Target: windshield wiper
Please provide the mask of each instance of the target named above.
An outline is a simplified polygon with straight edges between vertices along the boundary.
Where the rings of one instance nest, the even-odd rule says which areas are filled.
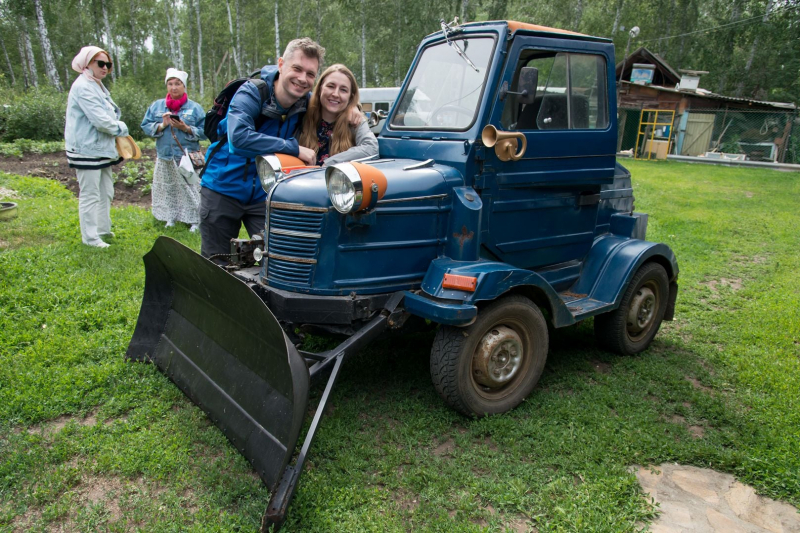
[[[450,34],[455,33],[461,29],[458,26],[458,17],[456,17],[453,22],[447,24],[444,19],[440,19],[440,24],[447,44],[454,48],[458,55],[471,67],[477,72],[481,72],[473,63],[457,43],[449,38]]]

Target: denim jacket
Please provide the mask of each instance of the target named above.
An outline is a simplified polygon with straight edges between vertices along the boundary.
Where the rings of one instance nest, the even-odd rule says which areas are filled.
[[[160,99],[151,104],[143,119],[141,126],[146,135],[156,138],[157,158],[165,160],[171,159],[180,160],[183,154],[167,128],[158,132],[158,126],[163,122],[163,114],[167,112],[166,99]],[[187,101],[180,109],[178,113],[185,124],[191,128],[191,133],[186,133],[176,128],[172,128],[182,147],[190,152],[200,150],[199,141],[206,138],[204,131],[205,112],[199,104],[191,100]]]
[[[65,147],[67,151],[91,157],[118,158],[114,137],[129,135],[128,128],[125,123],[120,121],[121,111],[112,99],[108,90],[103,86],[89,79],[81,74],[73,83],[68,96],[65,130]]]

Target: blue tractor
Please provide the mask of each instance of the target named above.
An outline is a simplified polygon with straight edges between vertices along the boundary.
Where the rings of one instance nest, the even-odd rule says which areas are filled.
[[[539,381],[548,353],[548,322],[556,329],[593,317],[597,342],[605,349],[632,355],[647,349],[663,320],[672,320],[677,291],[678,264],[668,245],[645,241],[647,215],[635,212],[630,173],[616,162],[617,122],[613,44],[607,39],[513,21],[443,24],[441,30],[424,38],[380,135],[380,157],[326,168],[284,169],[278,156],[266,154],[257,160],[261,185],[268,191],[265,233],[231,243],[230,264],[223,268],[169,238],[160,237],[145,257],[146,281],[141,313],[126,356],[132,360],[153,362],[202,408],[250,461],[273,493],[263,523],[280,525],[294,493],[303,464],[344,358],[388,330],[423,323],[437,327],[430,358],[432,383],[445,402],[468,417],[507,412],[525,399]],[[298,329],[346,336],[346,340],[328,353],[309,353],[296,348]],[[306,412],[311,381],[324,375],[328,382],[300,452],[294,456]]]

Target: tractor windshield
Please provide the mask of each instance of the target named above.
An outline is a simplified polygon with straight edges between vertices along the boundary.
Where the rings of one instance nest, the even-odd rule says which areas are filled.
[[[466,130],[473,124],[485,84],[495,42],[492,37],[453,39],[430,46],[423,51],[405,91],[400,97],[390,124],[392,128],[451,130]],[[453,45],[457,45],[475,66],[464,60]]]

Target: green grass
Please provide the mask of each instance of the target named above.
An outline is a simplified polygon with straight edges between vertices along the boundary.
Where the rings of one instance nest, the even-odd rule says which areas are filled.
[[[544,531],[630,531],[643,527],[655,514],[628,466],[673,461],[728,471],[766,495],[800,505],[800,293],[794,271],[800,257],[800,213],[795,204],[800,192],[800,174],[680,164],[626,161],[634,176],[637,211],[650,213],[648,239],[668,243],[675,251],[681,270],[676,320],[664,326],[650,349],[637,357],[619,357],[596,349],[590,322],[554,332],[547,367],[536,391],[511,413],[479,420],[466,419],[446,407],[434,391],[428,373],[429,333],[383,339],[347,361],[315,441],[287,521],[287,531],[495,531],[520,523]],[[142,255],[163,232],[196,249],[200,239],[183,227],[166,230],[147,211],[135,208],[113,209],[116,237],[107,251],[80,245],[76,199],[53,181],[0,174],[0,187],[17,191],[20,216],[0,226],[0,531],[36,530],[254,531],[270,496],[256,475],[215,426],[152,366],[122,362],[138,314],[143,284]],[[321,392],[312,391],[312,406]]]

